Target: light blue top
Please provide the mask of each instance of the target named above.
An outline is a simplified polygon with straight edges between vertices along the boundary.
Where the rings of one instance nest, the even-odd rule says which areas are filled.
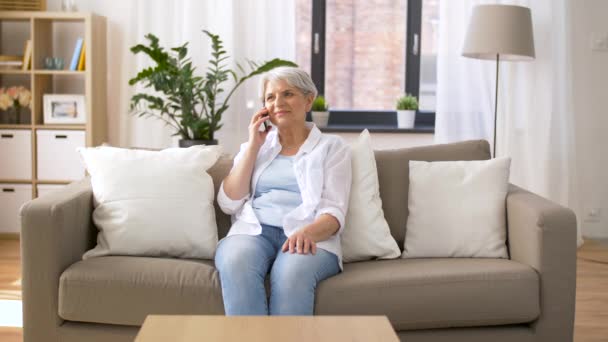
[[[260,223],[279,227],[283,227],[283,217],[297,207],[302,203],[302,199],[299,187],[293,169],[293,156],[288,156],[278,155],[261,174],[257,184],[252,204],[252,207]]]

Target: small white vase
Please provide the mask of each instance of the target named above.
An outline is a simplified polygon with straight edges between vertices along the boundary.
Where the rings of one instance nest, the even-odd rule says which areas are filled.
[[[416,111],[414,110],[397,110],[397,118],[398,128],[401,128],[410,129],[414,127]]]
[[[78,10],[76,4],[76,0],[62,0],[61,3],[61,7],[62,11],[70,12],[74,12]]]
[[[312,111],[311,113],[312,119],[314,123],[317,127],[327,127],[329,116],[329,112],[327,111],[320,112],[318,111]]]

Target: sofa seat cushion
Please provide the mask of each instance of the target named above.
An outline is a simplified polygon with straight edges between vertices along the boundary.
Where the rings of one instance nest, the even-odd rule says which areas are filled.
[[[540,314],[539,278],[535,270],[529,266],[506,259],[454,259],[439,258],[437,259],[417,259],[370,261],[345,264],[343,272],[320,283],[317,289],[315,304],[315,314],[330,315],[387,315],[396,330],[408,330],[433,328],[466,327],[522,323],[534,321]]]
[[[58,315],[66,320],[127,325],[141,325],[148,314],[224,314],[219,276],[211,260],[174,259],[146,257],[107,256],[80,261],[70,266],[60,277]]]

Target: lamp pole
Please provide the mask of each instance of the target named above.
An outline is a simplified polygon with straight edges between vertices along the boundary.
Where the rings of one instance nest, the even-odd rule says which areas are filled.
[[[495,100],[494,121],[494,129],[493,148],[493,158],[496,158],[496,143],[497,121],[497,114],[498,92],[499,70],[499,54],[496,54],[496,78],[495,83],[496,81],[495,90]]]

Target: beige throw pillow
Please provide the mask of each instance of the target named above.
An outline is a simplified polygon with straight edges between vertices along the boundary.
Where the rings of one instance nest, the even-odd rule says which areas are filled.
[[[84,254],[83,258],[111,255],[169,256],[185,258],[213,259],[218,238],[213,202],[214,198],[213,180],[206,171],[216,162],[221,153],[221,146],[195,146],[188,148],[171,148],[160,151],[134,150],[102,146],[93,148],[78,148],[90,175],[94,197],[93,221],[99,230],[96,247]]]
[[[403,258],[448,257],[507,258],[506,237],[506,206],[505,202],[508,189],[510,158],[505,157],[479,161],[443,161],[437,162],[409,161],[409,213],[404,244]]]
[[[341,235],[343,258],[344,262],[350,262],[374,259],[388,259],[400,257],[400,249],[392,236],[387,222],[384,217],[379,190],[378,175],[369,132],[365,129],[356,141],[351,144],[352,172],[352,183],[350,195],[349,207],[345,221],[345,228]]]

